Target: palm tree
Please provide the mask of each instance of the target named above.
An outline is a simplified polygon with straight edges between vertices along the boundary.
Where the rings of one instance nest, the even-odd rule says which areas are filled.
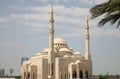
[[[99,20],[98,26],[100,26],[100,27],[107,23],[108,22],[112,23],[110,24],[112,25],[116,23],[117,21],[117,29],[120,25],[120,0],[109,0],[109,1],[96,5],[90,9],[91,17],[91,19],[93,19],[102,15],[104,15],[103,20],[102,18],[100,22]]]

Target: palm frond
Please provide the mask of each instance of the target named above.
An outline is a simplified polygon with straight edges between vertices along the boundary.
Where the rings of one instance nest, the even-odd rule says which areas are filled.
[[[111,24],[114,24],[120,17],[120,13],[116,14],[112,14],[107,17],[103,18],[98,24],[99,27],[100,25],[100,27],[107,23],[107,22],[111,21]]]
[[[91,19],[93,19],[105,13],[106,11],[107,5],[108,7],[108,2],[104,3],[99,5],[97,5],[90,9],[90,12],[92,16],[91,15]]]
[[[100,27],[107,23],[108,22],[112,23],[110,24],[112,25],[116,23],[117,21],[118,23],[117,27],[119,27],[120,25],[120,0],[108,0],[110,1],[97,5],[90,9],[91,17],[91,19],[94,19],[104,14],[105,14],[103,18],[104,19],[100,19],[102,20],[98,23],[99,28]]]
[[[120,18],[118,21],[117,28],[119,28],[120,24]]]

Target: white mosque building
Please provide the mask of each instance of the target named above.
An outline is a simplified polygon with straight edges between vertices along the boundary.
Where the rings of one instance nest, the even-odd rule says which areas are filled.
[[[72,48],[69,48],[69,47],[65,40],[64,40],[60,38],[55,38],[54,40],[54,21],[53,12],[53,8],[51,5],[50,12],[50,21],[49,38],[49,44],[48,48],[45,48],[43,52],[39,53],[38,53],[34,56],[29,59],[30,60],[24,61],[24,62],[21,67],[21,79],[90,79],[92,76],[92,61],[90,53],[90,41],[89,31],[88,18],[86,18],[86,22],[85,31],[86,29],[85,36],[85,54],[83,57],[79,52],[76,52],[74,53]]]

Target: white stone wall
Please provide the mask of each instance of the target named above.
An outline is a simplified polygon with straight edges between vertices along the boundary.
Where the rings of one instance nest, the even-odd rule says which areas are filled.
[[[48,79],[48,59],[43,59],[42,68],[42,72],[43,78],[41,79]],[[39,79],[39,78],[38,77],[38,79]]]

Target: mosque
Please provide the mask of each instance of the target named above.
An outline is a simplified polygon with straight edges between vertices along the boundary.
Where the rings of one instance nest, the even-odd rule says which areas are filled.
[[[88,18],[86,18],[85,35],[85,55],[83,56],[78,52],[76,52],[74,53],[72,48],[69,48],[68,43],[67,45],[66,41],[61,38],[55,38],[54,40],[54,18],[53,13],[54,15],[53,8],[51,5],[50,12],[50,20],[49,39],[49,44],[48,48],[45,48],[42,53],[37,53],[36,55],[32,57],[28,60],[23,62],[22,66],[21,67],[21,79],[90,79],[92,76],[92,61],[90,51],[90,40],[89,31]]]

